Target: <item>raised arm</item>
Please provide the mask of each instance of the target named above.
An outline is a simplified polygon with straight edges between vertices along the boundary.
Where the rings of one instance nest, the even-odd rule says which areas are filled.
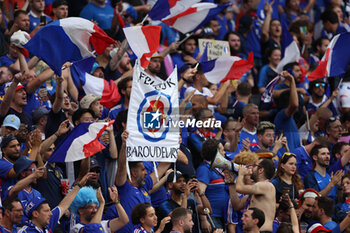
[[[231,80],[228,80],[226,81],[220,85],[219,89],[218,90],[213,97],[207,97],[208,102],[209,104],[213,104],[216,105],[224,95],[226,92],[228,87],[230,86]]]
[[[111,187],[113,188],[108,188],[111,200],[115,203],[115,206],[119,217],[117,218],[112,219],[109,224],[111,231],[111,232],[115,232],[120,229],[124,226],[129,222],[129,219],[127,214],[124,209],[120,203],[118,195],[118,192],[116,187]]]
[[[118,167],[116,176],[115,181],[116,186],[120,186],[124,185],[127,180],[126,160],[126,140],[128,137],[129,133],[125,130],[122,134],[121,136],[122,140],[122,145],[119,156]]]
[[[64,101],[64,95],[63,84],[62,86],[63,79],[62,77],[58,77],[57,79],[56,94],[55,100],[52,107],[52,111],[55,113],[57,113],[62,109],[62,105]]]
[[[289,104],[285,111],[285,113],[288,117],[292,117],[298,109],[299,104],[298,100],[298,96],[296,86],[294,77],[287,71],[282,71],[281,76],[285,77],[290,83],[290,95]]]
[[[244,177],[245,175],[249,175],[253,172],[252,171],[244,166],[240,166],[239,171],[239,172],[236,183],[236,191],[243,194],[250,194],[254,195],[265,194],[269,191],[267,187],[269,187],[268,186],[262,183],[257,183],[252,185],[248,185],[244,183]]]
[[[273,1],[270,3],[265,2],[265,8],[264,6],[265,15],[265,19],[262,26],[261,33],[261,43],[264,43],[268,41],[269,39],[269,32],[270,24],[272,16],[273,10],[272,6],[274,3],[274,1]]]
[[[42,177],[43,177],[44,173],[46,169],[45,167],[39,167],[35,172],[25,178],[18,181],[12,188],[9,192],[9,197],[16,196],[17,196],[17,194],[27,186],[34,182],[36,180]]]
[[[89,178],[95,174],[93,173],[88,173],[78,182],[76,182],[77,186],[76,184],[73,188],[58,205],[58,206],[60,209],[60,214],[59,218],[63,217],[62,216],[69,207],[74,200],[81,187],[84,186]]]

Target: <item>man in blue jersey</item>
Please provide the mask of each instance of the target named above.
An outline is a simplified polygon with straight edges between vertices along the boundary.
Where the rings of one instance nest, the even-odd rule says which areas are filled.
[[[332,199],[328,197],[323,196],[319,197],[316,197],[316,199],[313,206],[313,218],[319,220],[322,225],[327,229],[331,230],[334,232],[340,232],[340,229],[338,224],[332,220],[332,217],[334,213],[334,208],[335,204],[333,199]],[[335,229],[338,228],[338,230]]]
[[[298,110],[299,104],[297,91],[295,82],[295,78],[287,71],[283,71],[280,76],[285,77],[288,82],[290,86],[290,90],[286,90],[280,95],[279,100],[279,109],[280,109],[275,118],[274,123],[276,127],[276,131],[282,131],[287,138],[288,142],[288,146],[290,150],[293,150],[301,145],[301,141],[296,123],[293,117]]]
[[[30,24],[29,31],[30,32],[37,28],[40,29],[40,26],[44,26],[46,22],[47,23],[51,22],[52,20],[50,17],[45,14],[44,15],[45,4],[45,0],[30,0],[29,2],[31,10],[29,13]],[[45,17],[45,22],[44,24],[41,20],[41,17]]]
[[[24,206],[24,211],[29,220],[18,232],[23,233],[34,233],[53,232],[54,228],[58,225],[59,220],[70,206],[82,186],[84,186],[89,177],[93,174],[87,173],[80,181],[75,184],[73,188],[60,203],[59,205],[52,210],[51,209],[46,199],[39,197],[34,197],[33,199],[29,200],[25,207]]]
[[[92,20],[97,22],[100,28],[104,29],[103,30],[112,28],[111,27],[113,17],[114,13],[113,15],[114,10],[110,4],[106,3],[106,1],[104,0],[92,0],[91,2],[84,7],[80,13],[80,17],[84,18],[88,20]]]
[[[3,201],[3,206],[4,210],[3,217],[1,221],[0,230],[1,233],[4,233],[17,232],[17,230],[15,225],[20,224],[22,218],[24,214],[23,212],[23,208],[19,199],[15,197],[13,198],[7,198],[7,199]]]
[[[137,204],[147,202],[151,203],[149,192],[158,181],[154,172],[147,176],[147,172],[142,162],[129,162],[130,176],[131,180],[127,178],[126,153],[126,140],[128,137],[128,132],[124,131],[121,136],[123,141],[122,147],[119,155],[118,168],[116,176],[115,183],[118,189],[121,203],[129,217],[131,220],[131,214],[132,210]],[[115,206],[111,206],[106,212],[105,219],[112,219],[118,216]],[[158,168],[158,173],[160,179],[164,174],[170,165],[170,163],[159,163]],[[133,226],[130,220],[128,224],[118,231],[120,233],[127,233],[132,232]]]
[[[328,174],[326,170],[330,163],[330,154],[329,150],[326,146],[322,145],[316,145],[311,150],[310,154],[313,159],[315,165],[314,170],[309,173],[305,176],[304,181],[305,188],[312,188],[319,192],[320,196],[327,196],[331,197],[335,199],[337,193],[336,186],[341,179],[345,172],[342,170],[337,171],[332,177]]]
[[[259,110],[257,105],[251,103],[246,105],[245,105],[243,109],[243,119],[244,125],[240,135],[240,143],[243,143],[243,141],[249,142],[250,144],[250,149],[254,152],[257,148],[258,144],[258,140],[256,128],[259,122]]]

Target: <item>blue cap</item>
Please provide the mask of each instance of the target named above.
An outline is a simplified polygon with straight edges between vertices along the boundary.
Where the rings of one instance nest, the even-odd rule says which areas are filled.
[[[138,14],[136,10],[130,5],[129,6],[126,10],[126,13],[133,18],[133,21],[137,20]]]
[[[37,209],[37,208],[42,202],[46,201],[46,199],[42,197],[38,196],[36,196],[34,197],[28,201],[24,208],[24,211],[27,217],[30,218],[33,211]]]
[[[17,175],[17,176],[23,171],[29,167],[30,165],[34,163],[37,164],[37,161],[30,160],[27,156],[22,156],[18,158],[14,164],[14,166],[13,167]]]
[[[10,127],[14,128],[14,129],[18,130],[20,126],[20,120],[16,115],[12,114],[6,116],[3,122],[3,126]]]

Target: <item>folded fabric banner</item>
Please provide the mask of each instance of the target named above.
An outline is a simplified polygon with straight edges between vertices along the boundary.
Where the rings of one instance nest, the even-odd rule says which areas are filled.
[[[127,120],[127,128],[129,136],[126,142],[126,155],[128,161],[152,161],[175,162],[177,158],[177,150],[179,147],[179,105],[177,85],[177,69],[175,68],[172,74],[164,81],[156,77],[152,77],[147,74],[137,62],[134,68],[133,81]]]
[[[111,38],[100,28],[89,20],[77,17],[71,17],[61,20],[55,21],[41,28],[27,43],[23,45],[29,52],[43,60],[44,60],[57,75],[61,75],[61,69],[64,63],[70,61],[77,61],[89,56],[94,56],[92,49],[94,49],[97,54],[102,54],[108,45],[116,43],[112,38]]]
[[[57,146],[55,150],[47,162],[72,162],[84,159],[93,155],[105,148],[98,140],[98,139],[108,126],[113,124],[114,120],[107,122],[81,123],[74,128]]]

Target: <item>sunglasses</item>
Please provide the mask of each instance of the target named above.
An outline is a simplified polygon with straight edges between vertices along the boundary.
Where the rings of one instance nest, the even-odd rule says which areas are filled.
[[[34,173],[36,170],[36,168],[29,168],[31,169],[26,169],[23,171],[30,171]]]
[[[330,123],[337,121],[335,120],[340,120],[340,118],[338,117],[330,117],[326,122],[326,129],[328,127]]]
[[[323,87],[323,88],[327,85],[324,83],[316,83],[315,86],[316,88]]]
[[[91,171],[89,172],[100,173],[101,171],[101,169],[99,168],[93,168],[89,170]]]
[[[296,159],[296,155],[292,153],[288,152],[286,152],[282,155],[281,159],[282,161],[285,156],[288,157],[295,157]]]

